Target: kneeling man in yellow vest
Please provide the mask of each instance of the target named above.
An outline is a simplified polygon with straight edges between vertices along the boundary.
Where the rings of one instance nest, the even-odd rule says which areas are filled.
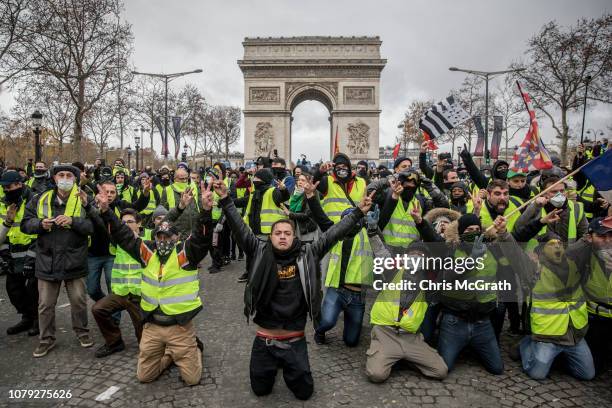
[[[538,239],[540,244],[535,248],[539,258],[537,279],[531,293],[530,318],[531,334],[522,339],[520,346],[520,354],[524,372],[534,379],[546,379],[553,362],[558,355],[564,354],[566,358],[567,368],[571,375],[580,380],[591,380],[595,375],[593,357],[584,337],[588,328],[588,314],[581,282],[581,273],[573,260],[566,256],[564,246],[559,237],[550,233]]]
[[[212,194],[209,189],[202,188],[202,206],[199,217],[190,237],[184,241],[178,241],[178,232],[176,228],[164,222],[154,230],[154,241],[146,241],[134,236],[134,232],[117,218],[112,211],[108,211],[108,200],[103,194],[96,197],[103,219],[109,224],[112,237],[129,255],[143,265],[140,304],[143,314],[143,326],[137,370],[138,379],[142,382],[152,382],[173,363],[178,366],[182,379],[189,385],[199,384],[202,372],[202,354],[198,344],[192,320],[203,307],[199,294],[198,263],[203,259],[210,247],[212,235],[211,224]],[[186,189],[181,198],[181,202],[189,202],[194,199],[190,188]]]
[[[134,327],[136,337],[140,342],[142,331],[142,320],[140,312],[142,264],[125,251],[122,247],[118,246],[116,252],[111,275],[111,293],[96,302],[92,307],[92,313],[105,340],[104,344],[96,351],[95,356],[99,358],[105,357],[117,352],[124,350],[125,346],[120,329],[113,321],[112,315],[127,309]],[[127,225],[136,237],[140,237],[140,228],[142,220],[140,213],[134,209],[128,208],[121,211],[121,221]],[[143,240],[151,240],[151,235],[143,236]]]
[[[372,325],[370,348],[367,350],[366,375],[371,382],[383,382],[389,377],[393,364],[400,360],[405,360],[414,364],[421,373],[430,378],[441,379],[445,378],[448,372],[447,365],[437,351],[426,343],[420,329],[429,306],[423,290],[411,290],[407,288],[400,290],[383,289],[379,292],[370,314],[370,321]],[[418,282],[427,278],[425,270],[421,268],[417,271],[405,269],[387,270],[380,276],[384,279],[389,271],[388,281],[396,283],[412,281],[419,287]],[[378,258],[389,258],[393,256],[377,235],[369,237],[374,255]],[[422,243],[414,242],[403,252],[409,257],[423,258],[428,252],[426,246]]]

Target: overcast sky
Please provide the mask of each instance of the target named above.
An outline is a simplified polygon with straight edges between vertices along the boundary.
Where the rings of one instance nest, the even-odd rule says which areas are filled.
[[[597,17],[612,11],[610,0],[502,0],[446,0],[442,1],[410,0],[311,0],[307,1],[287,0],[205,0],[127,0],[125,17],[132,25],[135,38],[133,62],[137,69],[148,72],[175,72],[203,68],[203,73],[190,76],[187,80],[197,85],[210,103],[243,106],[243,75],[235,62],[243,56],[242,40],[247,36],[356,35],[379,35],[382,41],[381,53],[388,61],[381,78],[381,109],[380,136],[381,144],[393,145],[406,107],[413,99],[430,98],[438,100],[447,96],[450,89],[459,87],[465,75],[448,71],[449,65],[486,71],[503,69],[522,55],[528,38],[538,31],[543,24],[553,19],[564,25],[572,24],[580,17]],[[329,132],[326,109],[319,102],[303,102],[294,112],[293,158],[302,152],[315,160],[326,158]],[[612,107],[599,105],[587,113],[587,128],[604,129],[612,123]],[[551,129],[545,118],[541,117],[544,139],[551,140]],[[172,86],[180,86],[183,82],[176,80]],[[242,139],[237,148],[243,150]]]

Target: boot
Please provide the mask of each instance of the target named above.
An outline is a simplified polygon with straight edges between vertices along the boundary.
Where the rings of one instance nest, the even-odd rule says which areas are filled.
[[[28,331],[32,326],[33,321],[29,319],[23,318],[22,319],[22,320],[16,324],[12,326],[7,329],[7,334],[10,335],[14,335],[23,332]]]
[[[28,331],[28,336],[38,336],[39,334],[39,323],[38,319],[34,319],[31,327]]]

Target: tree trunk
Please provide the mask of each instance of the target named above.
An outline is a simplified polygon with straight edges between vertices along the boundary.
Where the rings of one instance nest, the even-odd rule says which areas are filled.
[[[561,155],[561,162],[562,166],[567,166],[567,155],[568,133],[569,130],[567,122],[567,109],[562,107],[561,112],[561,122],[562,127],[560,157]]]
[[[74,129],[73,140],[73,157],[78,159],[81,155],[81,141],[83,133],[83,119],[84,115],[85,95],[85,80],[80,78],[78,86],[78,104],[76,108]]]
[[[506,127],[505,134],[505,161],[508,161],[508,144],[509,140],[508,135],[508,131]]]

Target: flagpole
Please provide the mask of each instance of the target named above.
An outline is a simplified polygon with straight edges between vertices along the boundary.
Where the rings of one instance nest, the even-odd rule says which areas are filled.
[[[528,200],[524,203],[507,214],[503,215],[504,218],[508,218],[517,212],[521,210],[531,203],[537,198],[541,196],[546,193],[554,187],[563,182],[580,171],[583,167],[592,162],[593,161],[588,161],[582,165],[578,168],[574,170],[536,195]],[[493,228],[494,224],[490,225],[485,231],[486,232]],[[596,160],[602,156],[599,156]]]

